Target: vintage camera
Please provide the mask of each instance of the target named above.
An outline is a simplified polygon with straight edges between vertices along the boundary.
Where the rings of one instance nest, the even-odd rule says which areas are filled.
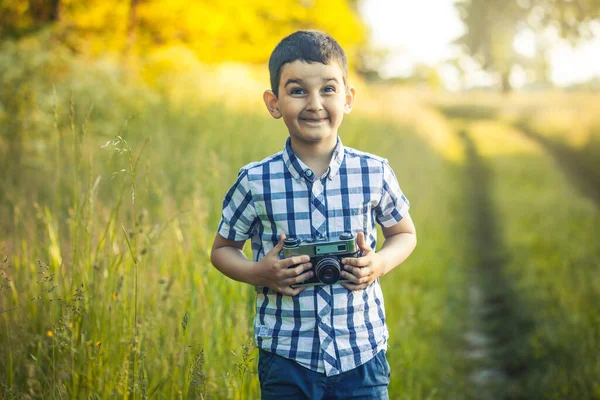
[[[348,280],[340,279],[341,271],[341,259],[347,257],[359,257],[361,252],[352,233],[346,232],[339,236],[339,238],[330,240],[324,239],[319,240],[315,239],[301,240],[293,237],[289,237],[284,240],[283,251],[284,258],[301,255],[308,255],[312,264],[312,269],[314,273],[313,277],[299,284],[292,285],[293,288],[299,287],[319,285],[328,285],[340,282],[345,282]]]

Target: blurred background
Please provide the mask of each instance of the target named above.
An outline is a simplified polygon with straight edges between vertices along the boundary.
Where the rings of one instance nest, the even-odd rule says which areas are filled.
[[[284,124],[271,118],[262,105],[262,92],[269,87],[267,59],[279,40],[298,29],[320,29],[336,38],[348,54],[351,84],[357,89],[356,105],[339,130],[344,144],[388,158],[411,205],[420,243],[411,258],[382,279],[390,334],[388,357],[392,370],[391,399],[600,399],[600,241],[600,0],[421,0],[281,0],[277,2],[212,0],[0,0],[0,398],[185,398],[246,399],[259,397],[252,327],[255,288],[226,279],[209,264],[210,250],[220,217],[222,199],[243,165],[282,150],[287,134]]]

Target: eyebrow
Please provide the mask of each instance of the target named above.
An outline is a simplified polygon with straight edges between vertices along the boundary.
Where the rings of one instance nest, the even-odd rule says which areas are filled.
[[[291,78],[293,79],[288,79],[285,84],[284,87],[286,87],[290,84],[294,84],[295,83],[300,85],[304,83],[304,82],[302,79],[298,78],[297,79]],[[337,83],[339,83],[337,79],[334,77],[326,77],[328,78],[323,78],[323,82],[326,82],[333,81]]]
[[[286,87],[290,84],[296,83],[301,85],[303,82],[303,80],[301,79],[288,79],[285,84],[284,87]]]

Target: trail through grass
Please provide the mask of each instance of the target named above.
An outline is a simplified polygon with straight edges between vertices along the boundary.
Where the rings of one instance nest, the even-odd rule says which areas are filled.
[[[596,305],[600,289],[597,278],[600,255],[600,247],[594,238],[598,238],[600,215],[591,201],[577,194],[573,184],[559,170],[549,155],[516,132],[491,121],[483,121],[472,126],[471,133],[483,156],[487,158],[495,177],[493,192],[494,201],[503,230],[503,238],[510,253],[507,263],[507,273],[522,301],[522,311],[532,318],[532,329],[522,338],[531,350],[527,370],[517,377],[524,397],[533,398],[576,398],[587,399],[600,398],[600,392],[596,377],[600,374],[600,359],[597,352],[600,336],[600,318]]]

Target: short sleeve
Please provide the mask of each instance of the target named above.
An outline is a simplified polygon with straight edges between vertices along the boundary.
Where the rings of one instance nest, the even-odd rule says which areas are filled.
[[[382,179],[382,190],[380,202],[375,209],[377,222],[384,227],[389,227],[399,222],[409,211],[410,203],[401,190],[395,175],[387,160],[383,160],[382,164],[383,168]]]
[[[217,232],[226,239],[234,241],[244,241],[250,238],[257,216],[253,203],[252,196],[249,186],[247,170],[242,170],[239,175],[235,183],[226,194],[223,203],[222,215]]]

